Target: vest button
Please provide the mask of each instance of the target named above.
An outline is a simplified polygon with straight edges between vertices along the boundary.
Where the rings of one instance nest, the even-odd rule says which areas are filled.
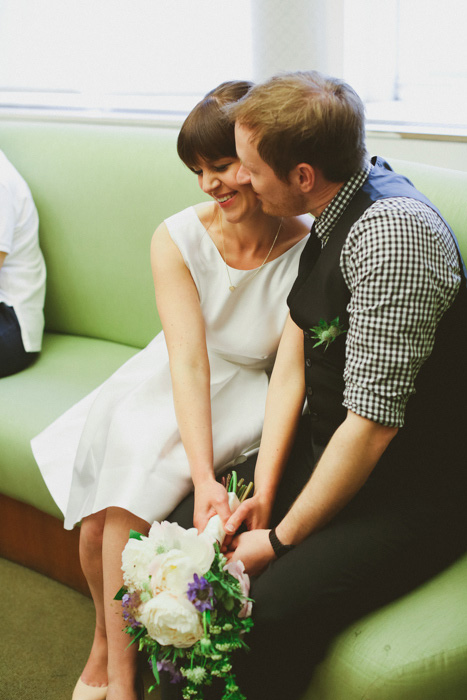
[[[306,339],[307,337],[307,340],[310,336],[309,332],[308,331],[304,331],[304,335]]]
[[[313,393],[313,390],[311,386],[308,386],[307,389],[307,393],[310,397]]]
[[[310,417],[312,422],[317,422],[319,419],[319,417],[317,413],[315,412],[311,412]]]
[[[311,363],[311,359],[307,358],[305,362],[305,363],[307,367],[311,367],[312,361]]]

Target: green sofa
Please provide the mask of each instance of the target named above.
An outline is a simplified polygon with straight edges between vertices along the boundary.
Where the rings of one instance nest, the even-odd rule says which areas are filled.
[[[30,451],[29,439],[107,377],[161,329],[155,306],[149,260],[149,245],[153,230],[165,217],[203,198],[195,179],[178,160],[175,146],[177,129],[4,120],[0,122],[0,146],[30,184],[40,214],[40,239],[48,270],[45,337],[42,355],[32,367],[17,375],[0,380],[0,499],[0,555],[11,557],[73,585],[64,571],[77,556],[75,545],[62,537],[60,514],[43,483]],[[407,596],[359,621],[337,637],[314,675],[304,700],[459,700],[467,698],[467,555],[444,573]],[[405,173],[439,206],[456,232],[467,259],[467,224],[463,208],[467,195],[467,174],[393,160],[393,167]],[[50,569],[43,563],[64,556],[69,548],[71,553],[66,563]]]

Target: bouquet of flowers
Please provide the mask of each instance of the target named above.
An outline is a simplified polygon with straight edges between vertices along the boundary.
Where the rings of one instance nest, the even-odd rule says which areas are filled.
[[[254,624],[250,618],[252,602],[249,598],[249,578],[241,561],[228,562],[219,549],[225,535],[219,518],[216,514],[209,522],[204,532],[199,535],[195,528],[186,530],[175,523],[155,522],[146,537],[133,531],[122,555],[124,586],[115,597],[122,602],[125,630],[139,646],[139,650],[146,650],[156,682],[160,682],[159,673],[162,669],[170,673],[172,682],[185,681],[182,691],[184,699],[203,700],[203,686],[211,684],[213,676],[223,678],[225,682],[223,700],[245,700],[232,673],[231,656],[236,649],[248,648],[243,638]],[[249,493],[253,485],[245,486],[233,471],[225,483],[232,512]]]

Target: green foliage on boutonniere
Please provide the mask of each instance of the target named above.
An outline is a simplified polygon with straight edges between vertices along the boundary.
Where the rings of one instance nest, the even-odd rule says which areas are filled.
[[[335,340],[339,336],[347,332],[339,322],[339,317],[336,318],[328,324],[325,320],[321,319],[317,326],[310,328],[312,335],[312,337],[318,340],[312,347],[316,347],[322,344],[326,343],[324,350],[328,348],[329,344]]]

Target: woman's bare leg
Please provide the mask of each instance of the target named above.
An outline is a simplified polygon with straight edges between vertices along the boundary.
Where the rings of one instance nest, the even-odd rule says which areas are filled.
[[[94,637],[90,654],[81,677],[82,681],[88,685],[97,686],[107,686],[107,640],[105,623],[103,589],[102,543],[106,514],[104,510],[83,519],[81,526],[79,551],[81,566],[89,587],[95,607],[96,619]]]
[[[103,542],[104,595],[105,625],[107,634],[108,652],[108,678],[109,686],[107,696],[107,700],[137,700],[137,668],[136,659],[137,649],[135,645],[128,648],[131,639],[122,629],[124,624],[121,609],[121,602],[112,600],[123,584],[123,574],[121,568],[121,562],[122,552],[129,538],[131,528],[145,535],[149,532],[149,523],[120,508],[109,508],[106,512]]]

